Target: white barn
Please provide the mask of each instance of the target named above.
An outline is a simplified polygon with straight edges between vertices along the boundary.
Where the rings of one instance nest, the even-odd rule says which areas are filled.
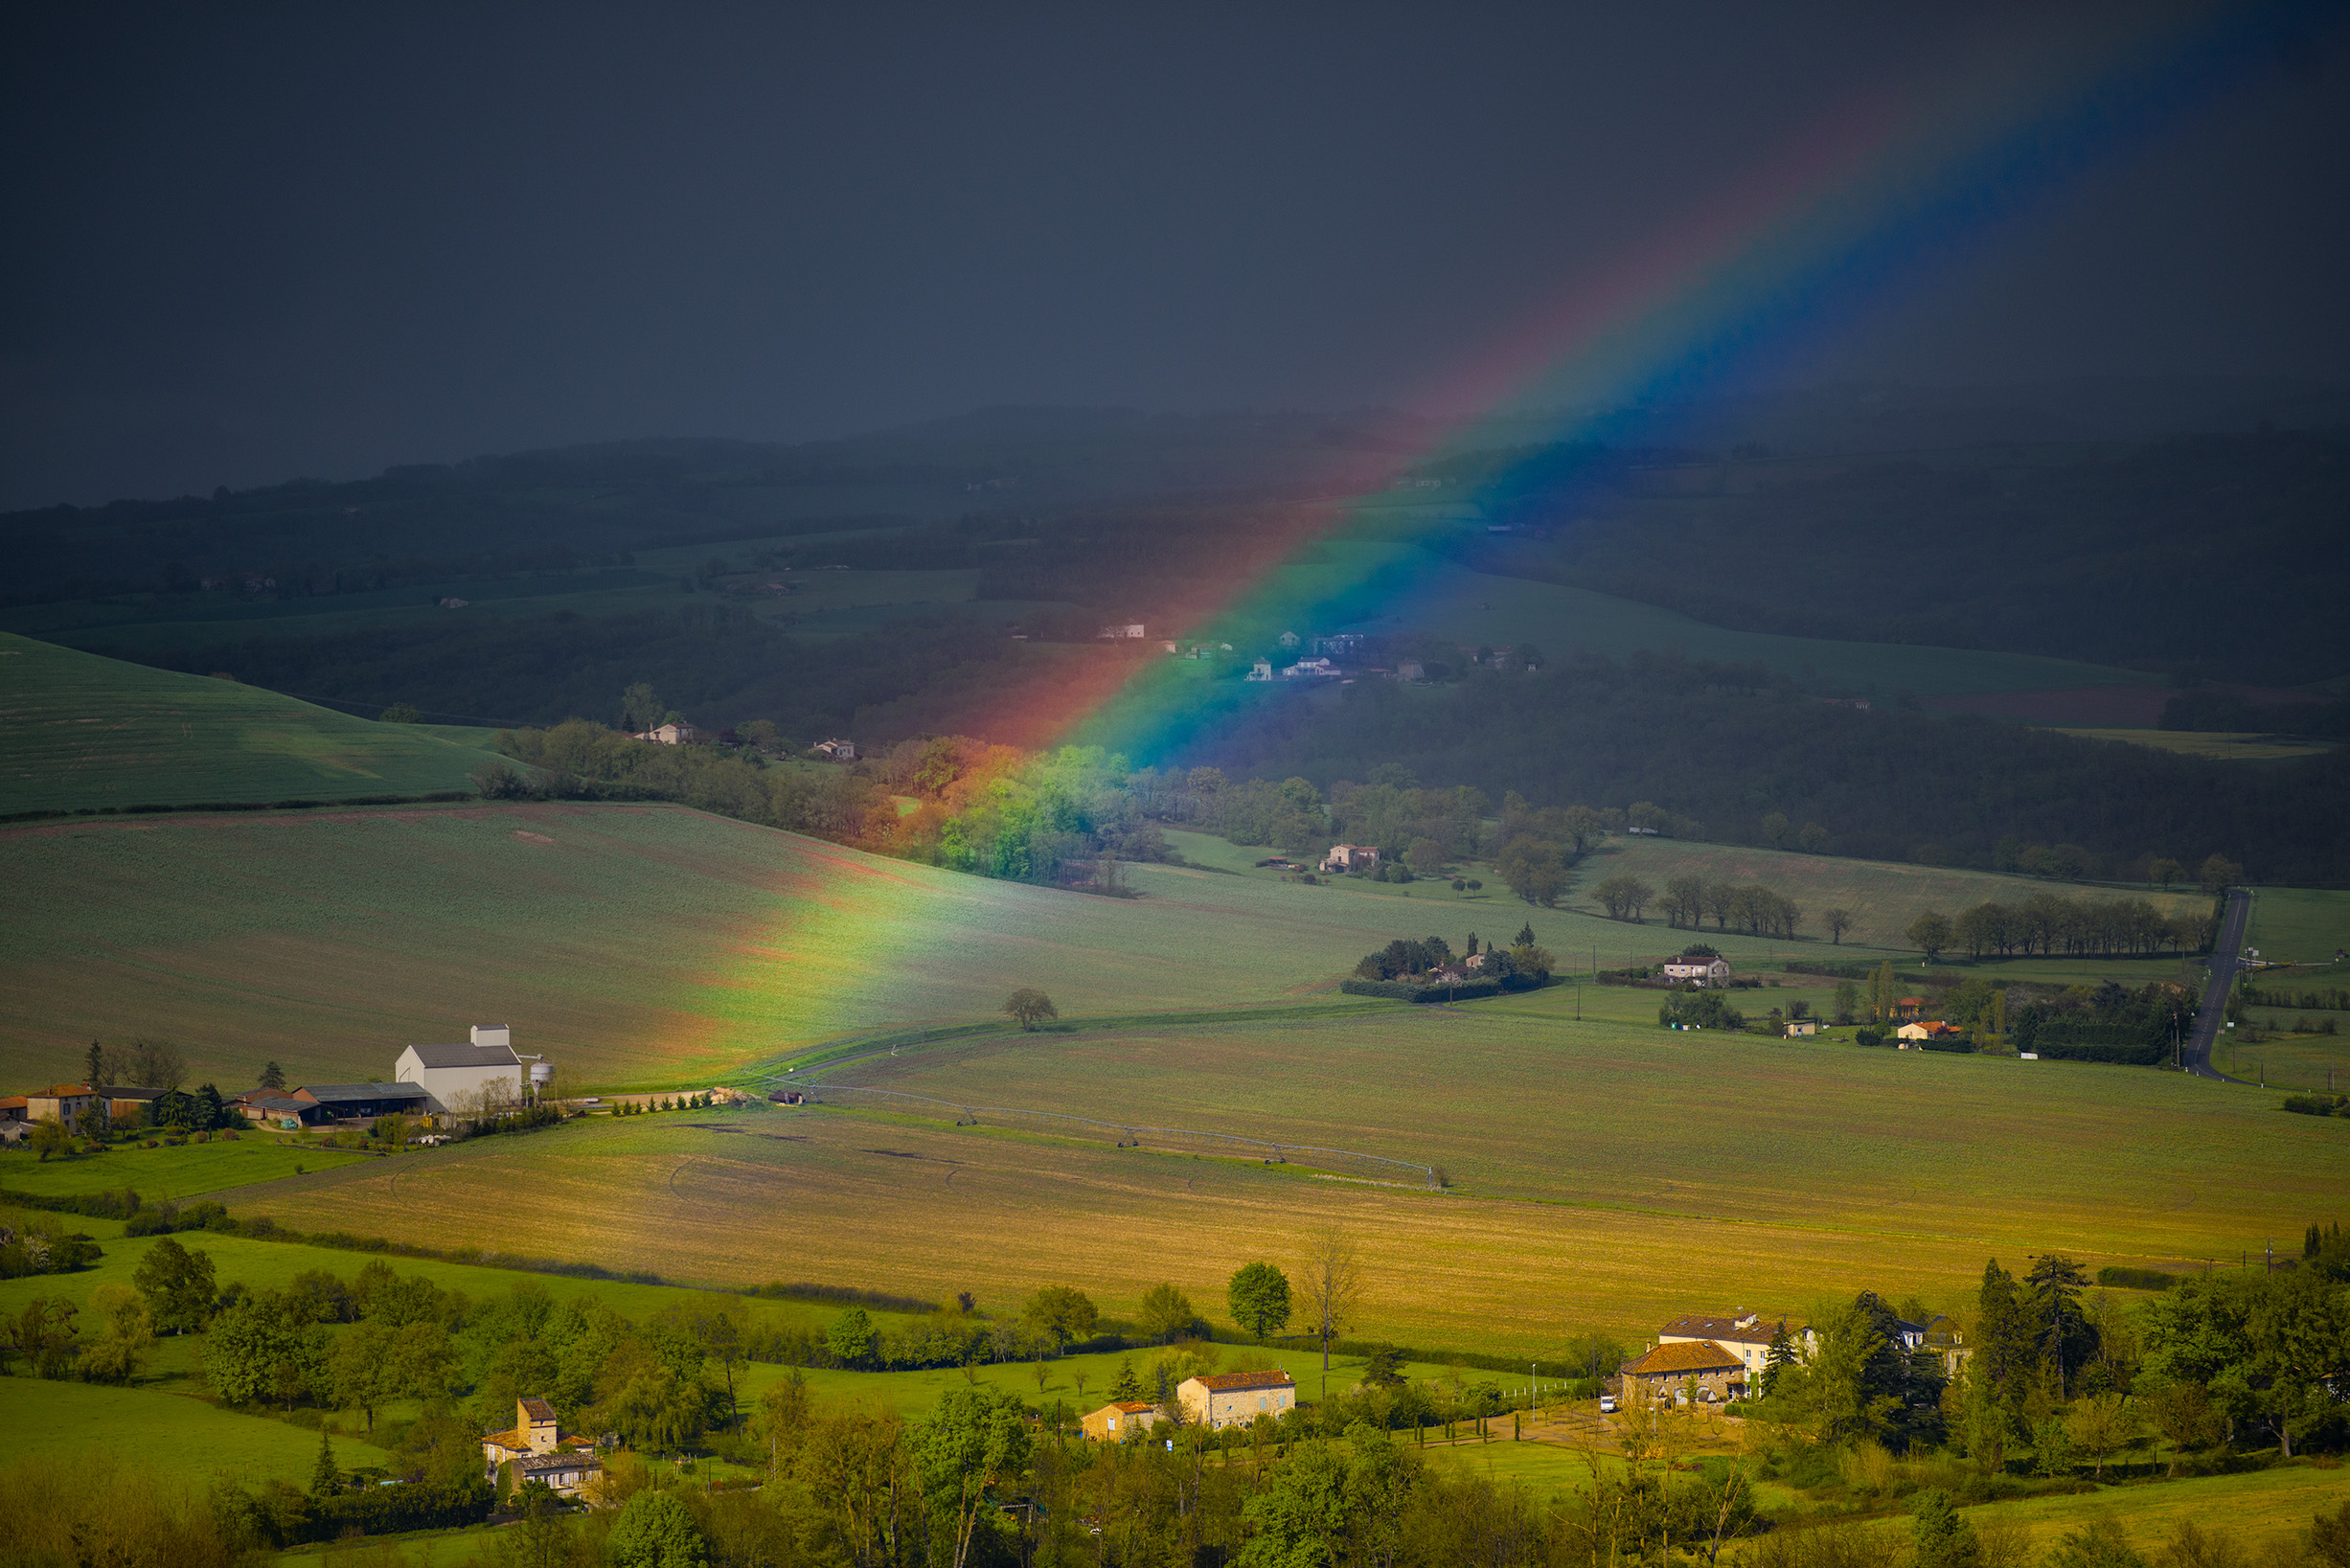
[[[393,1079],[421,1086],[428,1097],[431,1111],[482,1110],[486,1105],[514,1102],[520,1099],[528,1077],[512,1047],[510,1027],[475,1025],[468,1043],[411,1045],[397,1058]]]

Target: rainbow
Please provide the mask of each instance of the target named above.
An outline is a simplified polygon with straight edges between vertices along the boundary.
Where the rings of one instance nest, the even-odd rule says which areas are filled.
[[[1339,629],[1406,606],[1421,577],[1408,551],[1353,550],[1354,570],[1297,572],[1300,553],[1360,538],[1394,479],[1445,455],[1527,443],[1530,422],[1550,453],[1578,443],[1607,443],[1631,414],[1775,368],[1817,337],[1963,263],[2083,171],[2126,154],[2252,78],[2273,57],[2279,33],[2313,13],[2295,9],[2199,15],[2023,66],[1952,70],[1946,80],[1859,97],[1822,115],[1685,219],[1639,245],[1437,381],[1418,402],[1434,413],[1431,436],[1352,495],[1290,509],[1214,603],[1176,630],[1174,640],[1258,650],[1282,627]],[[1005,694],[1006,732],[1060,743],[1104,746],[1139,765],[1165,760],[1251,697],[1231,666],[1161,659],[1137,665],[1116,661]],[[1590,412],[1539,419],[1531,411],[1561,405]]]

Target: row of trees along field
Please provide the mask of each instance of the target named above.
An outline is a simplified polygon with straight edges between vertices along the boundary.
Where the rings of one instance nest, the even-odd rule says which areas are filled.
[[[1602,880],[1591,892],[1611,919],[1642,921],[1650,905],[1658,904],[1672,928],[1700,929],[1706,917],[1713,917],[1717,931],[1739,931],[1755,936],[1794,938],[1803,920],[1803,910],[1791,899],[1760,882],[1711,882],[1691,875],[1669,879],[1660,899],[1656,888],[1634,875],[1621,875]],[[1822,918],[1837,942],[1853,921],[1849,912],[1833,908]]]
[[[2049,954],[2110,956],[2200,951],[2208,946],[2218,927],[2218,910],[2167,917],[2143,898],[2070,899],[2043,892],[2013,905],[1990,900],[1967,909],[1954,920],[1938,911],[1923,911],[1905,930],[1908,942],[1931,960],[1951,949],[1963,949],[1971,957]]]
[[[302,1404],[324,1382],[354,1411],[396,1389],[426,1396],[419,1419],[377,1430],[388,1465],[346,1475],[327,1436],[310,1489],[220,1482],[202,1503],[160,1488],[145,1472],[24,1459],[0,1473],[0,1498],[81,1521],[94,1498],[125,1511],[141,1532],[110,1562],[231,1562],[339,1527],[359,1532],[461,1522],[489,1509],[478,1433],[506,1420],[517,1394],[543,1393],[568,1426],[619,1422],[645,1447],[681,1449],[699,1424],[712,1448],[765,1474],[757,1491],[667,1488],[631,1453],[607,1453],[593,1512],[573,1518],[527,1488],[507,1545],[531,1563],[647,1565],[844,1561],[884,1568],[1161,1563],[1209,1556],[1241,1568],[1348,1563],[1433,1568],[1468,1560],[1560,1565],[1669,1559],[1677,1550],[1711,1560],[1737,1540],[1757,1568],[1893,1563],[1905,1545],[1920,1563],[2023,1562],[2016,1538],[1968,1522],[1955,1505],[2068,1490],[2127,1468],[2143,1478],[2224,1469],[2270,1444],[2280,1458],[2350,1441],[2350,1248],[2338,1226],[2311,1226],[2301,1256],[2274,1268],[2130,1283],[2166,1287],[2132,1307],[2097,1292],[2070,1259],[2042,1255],[2019,1277],[1992,1260],[1958,1327],[1973,1352],[1952,1377],[1937,1344],[1904,1350],[1900,1319],[1925,1320],[1924,1307],[1864,1292],[1819,1314],[1808,1355],[1783,1328],[1749,1407],[1745,1457],[1684,1464],[1700,1413],[1671,1404],[1616,1431],[1623,1460],[1553,1490],[1496,1487],[1474,1466],[1432,1467],[1422,1451],[1431,1428],[1491,1437],[1494,1416],[1523,1407],[1523,1390],[1403,1381],[1391,1357],[1367,1356],[1356,1384],[1247,1426],[1202,1431],[1170,1399],[1149,1443],[1073,1442],[1068,1408],[996,1383],[952,1386],[916,1421],[855,1398],[822,1402],[795,1374],[741,1413],[722,1396],[742,1341],[734,1307],[716,1297],[632,1322],[585,1298],[559,1305],[533,1283],[477,1304],[374,1261],[352,1282],[313,1269],[282,1290],[214,1292],[194,1254],[153,1269],[111,1306],[180,1328],[209,1307],[207,1361],[255,1404]],[[1269,1332],[1289,1304],[1286,1276],[1254,1263],[1229,1281],[1226,1306]],[[1909,1514],[1906,1530],[1875,1519],[1819,1530],[1774,1529],[1758,1505],[1756,1484],[1770,1481],[1813,1513]],[[2052,1565],[2146,1568],[2110,1525],[2088,1524],[2058,1543]],[[1153,1400],[1191,1361],[1155,1362],[1148,1381],[1129,1358],[1103,1395]],[[2314,1518],[2307,1543],[2322,1555],[2350,1544],[2350,1506]],[[2223,1530],[2174,1538],[2174,1561],[2228,1561]],[[1031,1304],[1057,1334],[1077,1293],[1061,1290]],[[1164,1286],[1164,1329],[1182,1332],[1188,1305]],[[32,1513],[18,1538],[58,1528],[49,1513]],[[354,1488],[390,1472],[409,1487]]]

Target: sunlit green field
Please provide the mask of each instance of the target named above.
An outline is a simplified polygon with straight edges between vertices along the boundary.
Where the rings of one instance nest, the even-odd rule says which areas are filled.
[[[306,1486],[320,1448],[320,1435],[267,1417],[238,1414],[184,1394],[20,1376],[8,1380],[11,1413],[6,1439],[0,1439],[0,1461],[30,1455],[71,1456],[101,1448],[135,1452],[157,1471],[199,1482],[217,1474],[246,1488],[269,1478]],[[354,1435],[336,1440],[336,1461],[346,1468],[383,1462],[381,1453]]]
[[[491,761],[491,754],[403,726],[377,724],[230,681],[152,670],[0,632],[0,813],[140,805],[342,798],[467,789],[470,771]]]
[[[2278,1115],[2279,1096],[2145,1070],[1658,1031],[1652,993],[1561,988],[1518,999],[1335,1017],[992,1034],[833,1064],[828,1079],[927,1099],[833,1093],[840,1102],[924,1111],[766,1109],[586,1124],[493,1148],[488,1141],[386,1168],[351,1168],[240,1197],[297,1226],[490,1244],[500,1227],[497,1193],[526,1188],[544,1196],[533,1231],[550,1257],[632,1260],[680,1282],[724,1285],[789,1274],[940,1299],[965,1288],[992,1304],[1054,1282],[1079,1284],[1118,1314],[1164,1278],[1210,1303],[1234,1266],[1259,1256],[1294,1261],[1310,1228],[1334,1221],[1359,1238],[1373,1284],[1358,1331],[1412,1345],[1540,1353],[1585,1323],[1635,1333],[1677,1312],[1742,1307],[1792,1311],[1865,1287],[1960,1306],[1987,1258],[2061,1248],[2088,1261],[2183,1267],[2289,1234],[2336,1207],[2350,1122]],[[1230,1140],[1229,1134],[1284,1145],[1234,1159]],[[1428,1192],[1426,1167],[1442,1167],[1454,1189]]]
[[[368,1159],[366,1154],[308,1147],[262,1132],[246,1132],[230,1141],[147,1149],[134,1146],[111,1146],[103,1154],[77,1154],[41,1161],[28,1149],[0,1153],[0,1191],[57,1195],[131,1188],[147,1202],[185,1199],[217,1191],[296,1174],[302,1169],[319,1170]]]
[[[2350,891],[2280,888],[2254,889],[2253,912],[2247,934],[2247,944],[2260,949],[2264,959],[2271,963],[2332,964],[2336,951],[2350,947]],[[2350,986],[2350,979],[2338,975],[2314,981],[2306,980],[2307,970],[2293,976],[2262,974],[2255,984],[2292,988],[2300,983],[2326,987]]]

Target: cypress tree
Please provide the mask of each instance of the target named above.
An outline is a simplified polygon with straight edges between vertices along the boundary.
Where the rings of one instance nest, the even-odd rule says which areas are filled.
[[[309,1495],[315,1499],[323,1499],[338,1492],[341,1488],[341,1473],[336,1464],[330,1436],[322,1430],[321,1446],[315,1462],[309,1485]]]

